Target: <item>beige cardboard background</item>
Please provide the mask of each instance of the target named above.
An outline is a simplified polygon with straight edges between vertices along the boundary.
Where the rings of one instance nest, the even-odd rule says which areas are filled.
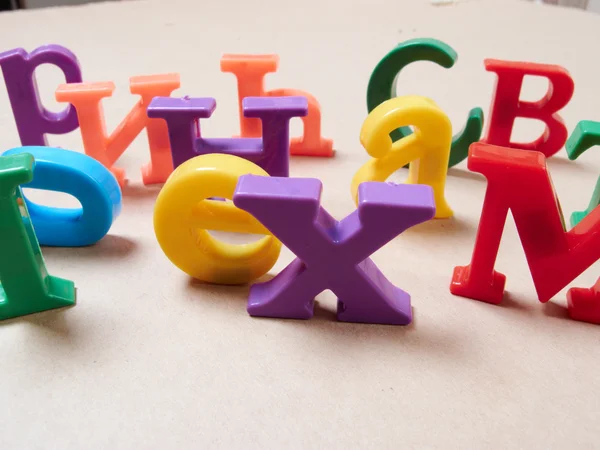
[[[78,306],[0,323],[0,449],[365,448],[593,448],[598,446],[600,327],[566,320],[564,291],[546,306],[538,303],[512,219],[507,223],[497,267],[508,276],[508,297],[500,307],[450,296],[448,288],[453,267],[469,261],[486,182],[463,165],[449,171],[447,197],[457,216],[452,220],[430,222],[409,230],[373,256],[390,280],[412,294],[415,322],[409,328],[335,323],[335,296],[321,294],[316,316],[312,321],[253,320],[244,311],[248,287],[203,286],[194,282],[167,261],[155,241],[151,217],[157,190],[141,185],[139,168],[149,157],[143,135],[120,160],[131,178],[122,213],[106,238],[94,247],[78,249],[43,249],[50,273],[75,280],[78,290]],[[318,177],[324,182],[323,205],[339,219],[354,209],[349,190],[352,175],[367,157],[357,138],[366,113],[366,83],[373,67],[397,42],[414,37],[436,37],[453,46],[461,56],[451,71],[423,62],[405,69],[398,92],[434,98],[460,129],[470,108],[481,105],[487,114],[495,76],[482,68],[484,57],[554,63],[569,68],[577,89],[563,116],[570,130],[582,119],[600,120],[597,47],[600,37],[600,16],[517,1],[466,1],[438,8],[425,1],[372,0],[280,2],[272,0],[239,1],[150,0],[0,14],[1,48],[25,47],[28,51],[44,43],[60,43],[78,54],[87,81],[114,80],[118,90],[104,105],[111,130],[136,101],[128,92],[128,76],[176,71],[182,74],[182,94],[217,98],[217,112],[202,125],[207,136],[229,136],[238,130],[234,76],[220,73],[218,60],[223,52],[280,53],[280,70],[267,78],[267,86],[304,89],[315,95],[322,105],[324,134],[334,139],[338,157],[330,160],[293,158],[291,175]],[[593,148],[577,162],[568,162],[564,149],[548,163],[566,215],[586,205],[600,170],[599,152]],[[20,144],[4,88],[0,90],[0,149]],[[41,68],[41,92],[47,104],[58,109],[52,93],[60,79],[56,70]],[[51,136],[51,144],[82,151],[78,131],[65,136]],[[520,121],[516,137],[536,137],[542,125]],[[572,284],[589,287],[599,274],[597,264]],[[527,80],[525,98],[539,98],[546,85]],[[271,273],[275,274],[293,259],[286,250]]]

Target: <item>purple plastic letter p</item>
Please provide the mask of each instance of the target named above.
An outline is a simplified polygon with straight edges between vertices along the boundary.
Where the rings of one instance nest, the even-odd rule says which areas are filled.
[[[45,134],[65,134],[78,128],[78,121],[75,109],[70,105],[58,113],[51,112],[44,108],[39,97],[35,75],[35,69],[42,64],[50,64],[56,66],[63,72],[67,83],[77,83],[82,81],[81,69],[75,55],[67,49],[58,45],[46,45],[37,48],[29,54],[22,48],[18,48],[0,53],[0,64],[21,142],[22,146],[48,146]]]

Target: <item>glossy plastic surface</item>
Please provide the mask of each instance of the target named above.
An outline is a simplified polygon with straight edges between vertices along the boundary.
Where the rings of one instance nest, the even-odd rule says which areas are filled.
[[[396,185],[389,183],[365,183],[360,186],[358,209],[341,221],[337,221],[320,206],[322,183],[316,179],[273,178],[247,175],[240,178],[233,198],[234,204],[251,213],[298,257],[272,280],[253,285],[250,290],[247,310],[251,316],[302,319],[313,317],[314,298],[325,289],[331,289],[338,297],[337,317],[339,321],[401,325],[410,324],[412,317],[409,294],[394,286],[375,265],[369,256],[405,230],[434,216],[435,207],[431,188],[427,186]]]
[[[505,147],[537,151],[543,153],[546,157],[550,157],[560,150],[567,140],[568,132],[564,123],[558,112],[568,104],[574,92],[574,83],[568,71],[560,66],[522,62],[517,62],[486,59],[484,63],[487,71],[496,73],[497,79],[490,110],[486,137],[481,141],[490,144]],[[546,129],[539,138],[531,142],[523,143],[515,143],[510,140],[515,121],[517,117],[540,120],[545,123]],[[525,76],[534,76],[547,78],[549,85],[548,90],[541,100],[533,102],[520,100],[522,84]]]
[[[590,148],[600,144],[600,122],[584,121],[580,121],[567,141],[565,147],[570,160],[575,160],[583,153]],[[587,210],[573,212],[570,218],[571,226],[575,226],[594,209],[600,204],[600,176],[597,181],[588,205]]]
[[[66,83],[80,83],[82,79],[81,71],[77,58],[70,50],[58,45],[43,45],[28,54],[22,47],[0,53],[0,64],[20,139],[22,146],[39,146],[48,145],[45,134],[65,134],[78,128],[78,119],[75,109],[70,105],[60,112],[53,112],[46,109],[43,105],[39,96],[35,73],[36,68],[43,64],[49,64],[59,69],[64,74]]]
[[[290,154],[295,155],[330,157],[334,155],[332,140],[323,138],[321,134],[321,113],[320,106],[316,98],[307,92],[294,89],[275,89],[266,91],[264,87],[264,78],[266,74],[277,70],[279,57],[273,54],[258,55],[238,54],[224,54],[221,59],[221,71],[233,73],[236,77],[238,89],[238,97],[241,137],[248,138],[257,138],[261,136],[261,122],[244,113],[244,99],[248,97],[283,97],[287,96],[300,97],[306,97],[308,104],[308,113],[302,117],[303,125],[303,133],[301,137],[292,139],[290,145]]]
[[[358,188],[363,182],[372,181],[383,182],[398,169],[410,162],[407,183],[430,185],[433,189],[436,207],[435,218],[446,218],[454,215],[445,198],[445,186],[452,135],[451,124],[448,118],[432,100],[417,96],[406,97],[396,97],[381,104],[371,112],[364,122],[360,134],[361,144],[372,158],[357,171],[352,181],[351,190],[354,200],[358,205]],[[398,128],[413,125],[416,132],[394,143],[389,133]]]
[[[237,208],[230,202],[208,199],[216,197],[231,199],[239,177],[248,173],[269,176],[264,170],[249,161],[232,155],[210,154],[192,158],[177,167],[159,194],[154,211],[154,228],[157,239],[165,255],[180,269],[193,277],[206,282],[222,284],[244,284],[264,275],[275,263],[280,253],[281,243],[251,215]],[[244,233],[263,234],[268,235],[255,242],[241,245],[230,244],[212,237],[208,230]]]
[[[0,246],[1,250],[0,263],[0,320],[12,318],[43,311],[72,305],[76,302],[74,282],[48,275],[37,239],[26,206],[23,202],[19,185],[33,180],[34,160],[30,154],[19,154],[10,156],[0,157]]]
[[[468,163],[469,169],[487,176],[488,184],[472,258],[470,265],[455,268],[450,290],[453,294],[497,304],[502,301],[506,276],[493,270],[507,215],[510,210],[514,218],[525,253],[539,300],[545,302],[549,300],[595,262],[600,256],[600,209],[596,209],[571,230],[566,232],[561,209],[546,166],[546,159],[542,153],[476,143],[471,146]]]
[[[122,206],[122,197],[120,188],[112,173],[96,160],[84,154],[58,148],[29,146],[7,150],[3,155],[31,154],[35,159],[33,180],[22,187],[62,192],[72,195],[81,203],[82,208],[64,208],[44,206],[32,202],[24,196],[33,226],[40,244],[48,246],[74,247],[92,245],[104,237],[120,213]]]
[[[456,62],[458,55],[450,46],[438,40],[429,38],[416,38],[400,43],[387,54],[383,58],[376,66],[370,78],[367,90],[367,105],[369,113],[382,103],[397,96],[397,81],[401,72],[406,66],[419,61],[429,61],[445,68],[451,68]],[[483,110],[478,107],[470,110],[465,127],[453,137],[448,165],[450,168],[467,158],[469,145],[480,139],[483,127]],[[391,132],[392,141],[396,141],[411,134],[412,130],[405,126]]]
[[[158,97],[153,99],[148,109],[149,117],[164,119],[167,124],[172,152],[173,166],[177,167],[186,161],[199,155],[219,153],[237,156],[251,161],[273,176],[289,176],[289,119],[306,115],[308,107],[306,97],[280,97],[276,98],[254,97],[245,98],[243,104],[245,117],[259,118],[262,122],[263,137],[259,138],[206,138],[202,136],[200,119],[211,117],[216,107],[216,101],[212,98],[180,98]]]
[[[151,161],[142,168],[142,178],[145,185],[164,183],[173,169],[167,129],[163,121],[150,119],[145,112],[152,99],[158,96],[168,96],[180,86],[179,74],[165,74],[163,75],[140,76],[130,78],[130,90],[132,94],[139,95],[140,99],[112,133],[107,135],[101,99],[112,96],[115,86],[112,82],[81,83],[61,85],[56,89],[56,100],[62,102],[68,102],[75,106],[78,115],[84,150],[86,154],[96,159],[113,172],[120,186],[124,186],[126,179],[124,170],[114,165],[119,158],[138,135],[146,128]]]
[[[567,301],[569,314],[571,318],[575,320],[597,324],[600,324],[600,277],[595,284],[595,285],[590,288],[571,288],[567,293]]]

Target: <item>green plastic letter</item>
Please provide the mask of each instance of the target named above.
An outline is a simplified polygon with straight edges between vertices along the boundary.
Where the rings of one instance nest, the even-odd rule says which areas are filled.
[[[11,318],[75,304],[75,288],[73,282],[48,275],[40,249],[19,185],[31,181],[33,177],[34,158],[29,154],[0,157],[0,307],[0,320]]]
[[[580,121],[565,144],[565,148],[570,160],[575,160],[584,152],[593,146],[600,145],[600,122],[584,121]],[[576,225],[595,208],[600,204],[600,178],[598,178],[591,198],[587,209],[583,211],[577,211],[572,214],[570,218],[570,222],[572,227]]]
[[[420,38],[406,41],[401,43],[388,53],[376,66],[369,81],[367,92],[367,104],[369,113],[380,104],[396,96],[396,81],[402,69],[406,66],[417,61],[431,61],[445,68],[451,68],[457,60],[457,54],[450,46],[436,39]],[[467,157],[470,144],[479,140],[483,129],[483,109],[475,108],[470,110],[465,128],[453,137],[448,167],[456,165]],[[396,141],[413,133],[409,127],[401,127],[391,133],[392,140]]]

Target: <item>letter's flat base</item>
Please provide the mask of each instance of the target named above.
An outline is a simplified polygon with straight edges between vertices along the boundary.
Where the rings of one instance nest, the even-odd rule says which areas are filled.
[[[74,282],[60,278],[51,276],[47,276],[46,280],[48,288],[48,293],[38,298],[23,299],[22,301],[8,301],[4,288],[0,284],[0,320],[4,320],[49,310],[61,308],[74,305],[76,301],[76,292]]]
[[[482,280],[473,280],[470,273],[470,266],[459,266],[454,269],[452,280],[450,287],[450,292],[454,295],[468,298],[494,304],[500,304],[503,298],[506,279],[505,275],[495,271],[493,273],[492,282],[489,284],[482,282]]]
[[[411,297],[408,293],[394,286],[393,286],[390,292],[387,293],[386,298],[389,308],[393,309],[394,313],[381,314],[376,310],[368,311],[369,299],[364,299],[361,303],[355,302],[353,304],[361,304],[365,305],[365,310],[361,311],[355,308],[349,309],[345,308],[344,301],[338,298],[338,307],[337,320],[342,322],[375,324],[388,325],[409,325],[412,321]]]
[[[314,299],[309,295],[303,295],[303,293],[297,293],[301,299],[311,299],[307,301],[286,301],[282,302],[278,294],[283,290],[285,286],[291,283],[306,270],[304,264],[297,258],[281,272],[278,276],[267,282],[254,284],[250,289],[247,310],[249,315],[255,317],[264,317],[307,320],[314,316]],[[306,289],[310,287],[308,283],[299,283],[301,287],[298,289]]]
[[[294,156],[328,157],[333,157],[335,153],[333,146],[333,141],[330,139],[321,139],[318,146],[310,146],[306,144],[302,138],[292,138],[290,145],[290,154]]]
[[[600,291],[596,290],[597,286],[590,288],[571,288],[567,293],[568,312],[571,319],[594,324],[600,324]]]

